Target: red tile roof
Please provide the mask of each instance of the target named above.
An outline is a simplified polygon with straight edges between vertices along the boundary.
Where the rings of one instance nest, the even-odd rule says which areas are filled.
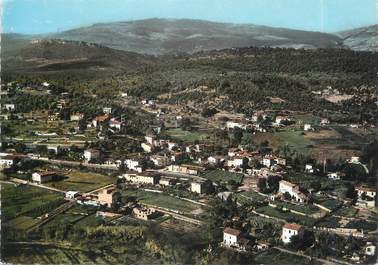
[[[293,230],[299,231],[302,227],[301,225],[294,223],[286,223],[283,227],[283,228]]]
[[[235,236],[239,236],[241,233],[241,231],[240,230],[228,227],[227,227],[224,229],[224,233],[230,234]]]

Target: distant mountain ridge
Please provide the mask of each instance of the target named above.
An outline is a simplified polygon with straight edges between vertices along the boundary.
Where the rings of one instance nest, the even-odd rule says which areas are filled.
[[[338,33],[337,35],[341,37],[345,46],[349,47],[351,49],[358,51],[371,51],[378,52],[378,25],[371,25],[373,26],[364,27]]]
[[[192,53],[204,50],[217,50],[235,47],[247,47],[252,46],[261,47],[265,46],[289,48],[341,48],[343,45],[340,37],[335,35],[325,33],[304,31],[247,24],[236,24],[212,22],[203,20],[181,19],[148,19],[135,21],[104,23],[99,23],[88,27],[84,27],[50,35],[50,37],[55,38],[96,43],[116,49],[156,55],[178,53]]]
[[[52,71],[59,69],[75,71],[79,69],[108,71],[130,71],[156,63],[155,55],[179,54],[186,53],[192,54],[197,52],[250,47],[271,47],[315,49],[320,48],[338,48],[378,52],[378,25],[372,26],[331,34],[252,25],[221,23],[200,20],[180,19],[147,19],[137,21],[106,23],[100,23],[59,33],[40,35],[10,34],[2,34],[1,44],[2,62],[4,71],[10,68],[22,71],[32,69]]]

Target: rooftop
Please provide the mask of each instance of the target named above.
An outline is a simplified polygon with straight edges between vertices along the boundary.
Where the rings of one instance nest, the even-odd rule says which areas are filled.
[[[224,233],[230,234],[235,236],[239,236],[241,233],[241,231],[240,230],[228,227],[227,227],[224,229]]]
[[[299,231],[302,227],[301,225],[294,223],[286,223],[283,227],[283,228],[293,230]]]

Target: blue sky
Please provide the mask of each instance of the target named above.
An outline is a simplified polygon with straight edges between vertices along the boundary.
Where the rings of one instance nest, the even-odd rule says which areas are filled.
[[[247,23],[316,31],[333,32],[374,24],[378,24],[378,0],[3,0],[3,19],[2,23],[3,31],[17,33],[28,33],[32,34],[54,32],[92,24],[100,22],[123,21],[157,17],[162,18],[187,18],[202,19],[222,22]]]

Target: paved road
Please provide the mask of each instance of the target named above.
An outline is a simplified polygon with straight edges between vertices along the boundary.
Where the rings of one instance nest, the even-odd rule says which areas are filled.
[[[15,178],[10,178],[10,181],[20,184],[24,184],[41,188],[47,189],[51,191],[62,193],[66,194],[66,191],[61,190],[51,187],[46,186],[41,184],[37,184],[32,182],[27,181]]]
[[[46,157],[29,157],[33,160],[43,161],[47,163],[62,165],[77,166],[82,166],[92,168],[102,169],[111,170],[118,170],[118,168],[117,166],[101,164],[92,164],[74,161],[52,159],[50,159]]]
[[[157,209],[159,211],[169,215],[176,219],[180,220],[197,225],[202,225],[203,223],[202,221],[185,216],[181,214],[177,213],[173,210],[172,209],[164,208],[153,205],[143,203],[139,203],[142,205],[153,208]]]
[[[83,193],[83,197],[84,196],[90,195],[99,191],[106,188],[115,187],[115,184],[109,184],[104,186],[103,186],[99,188],[97,188],[93,190]]]
[[[48,213],[48,216],[45,218],[40,221],[42,222],[40,222],[28,229],[27,228],[27,232],[29,232],[37,228],[46,223],[56,216],[66,211],[72,207],[76,204],[76,201],[69,201],[61,205],[57,208]]]
[[[206,178],[204,178],[197,176],[193,175],[185,174],[174,172],[167,171],[165,170],[161,170],[147,169],[146,171],[159,173],[164,175],[169,176],[180,178],[187,178],[197,180],[206,180]]]
[[[273,248],[278,250],[282,252],[288,253],[290,254],[299,256],[304,257],[310,260],[315,260],[320,262],[324,264],[337,264],[350,265],[354,265],[348,262],[334,259],[330,260],[323,259],[309,256],[299,252],[292,251],[279,247],[273,247]]]

